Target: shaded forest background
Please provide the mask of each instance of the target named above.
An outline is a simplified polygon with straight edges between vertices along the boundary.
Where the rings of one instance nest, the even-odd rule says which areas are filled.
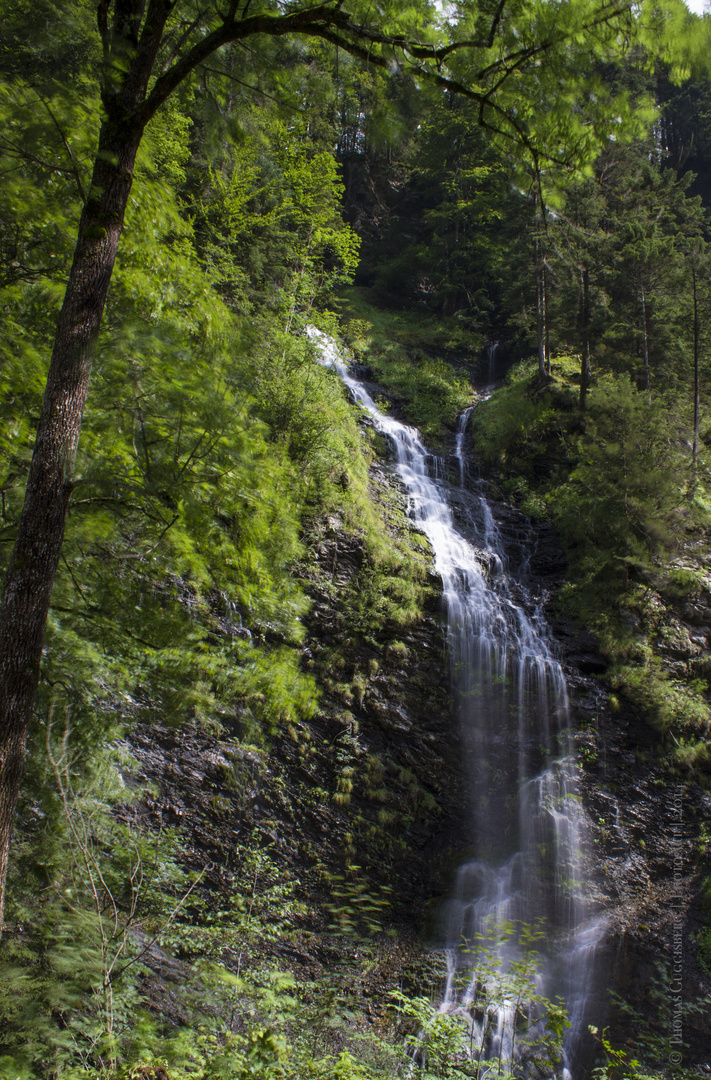
[[[146,132],[95,364],[58,581],[54,590],[11,873],[0,992],[1,1076],[142,1075],[166,1067],[170,1076],[371,1077],[397,1069],[403,1035],[428,1030],[430,1075],[455,1076],[457,1023],[434,1020],[429,991],[441,976],[436,960],[413,948],[395,974],[401,988],[374,1019],[353,989],[390,949],[388,933],[405,919],[387,889],[388,868],[408,859],[412,822],[440,813],[433,790],[385,755],[359,756],[352,712],[379,670],[408,653],[407,635],[437,608],[425,542],[408,531],[398,495],[372,479],[380,439],[354,413],[334,375],[317,365],[304,327],[312,322],[342,339],[396,411],[445,449],[460,413],[488,381],[502,384],[476,411],[470,431],[481,467],[530,518],[554,522],[568,562],[559,605],[598,636],[613,707],[643,714],[669,782],[707,787],[711,762],[707,654],[681,623],[711,592],[708,564],[710,412],[708,205],[711,200],[711,85],[701,69],[680,84],[663,67],[596,61],[591,97],[603,86],[616,93],[624,139],[605,139],[575,175],[538,172],[479,126],[476,104],[402,74],[376,72],[324,44],[283,39],[225,50],[159,112]],[[0,558],[6,562],[15,535],[51,345],[100,118],[90,11],[82,5],[38,5],[1,13],[0,320]],[[231,799],[245,798],[268,745],[290,744],[310,800],[339,808],[336,854],[324,862],[313,849],[285,868],[264,836],[244,831],[231,854],[229,886],[216,891],[179,827],[157,829],[130,807],[146,797],[132,764],[131,733],[151,725],[214,737],[233,749],[223,781]],[[317,550],[334,526],[358,547],[337,641],[316,658],[306,650]],[[155,1008],[142,980],[153,947],[184,966],[180,1009]],[[319,896],[321,949],[332,950],[317,978],[294,974],[287,950],[313,929],[308,908]],[[708,920],[696,943],[700,980],[711,975],[711,899],[703,824],[696,839],[699,899]],[[609,1076],[663,1068],[654,1032],[645,1035],[632,1066],[607,1042],[599,1059]],[[315,751],[312,734],[335,687],[341,695],[338,738]],[[551,1028],[550,1041],[531,1050],[552,1076],[562,1032]],[[317,752],[329,761],[323,787],[307,777]],[[348,655],[365,647],[371,660],[355,671]],[[219,790],[210,795],[216,821],[227,808]],[[561,85],[558,108],[571,111]]]

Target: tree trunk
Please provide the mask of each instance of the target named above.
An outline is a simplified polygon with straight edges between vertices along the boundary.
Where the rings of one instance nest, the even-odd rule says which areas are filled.
[[[586,266],[581,270],[580,279],[580,317],[582,345],[581,354],[581,372],[579,406],[581,412],[585,412],[590,373],[590,330],[589,325],[590,321],[589,300],[589,272]]]
[[[543,268],[541,263],[539,238],[536,236],[534,243],[535,273],[536,279],[537,342],[538,364],[539,376],[546,377],[545,325],[545,289],[543,275]]]
[[[693,480],[695,485],[697,479],[700,397],[699,341],[698,297],[697,292],[697,285],[696,268],[692,265],[693,309],[694,367],[694,399],[692,456],[693,466]]]
[[[550,340],[550,326],[547,314],[547,291],[546,264],[544,259],[542,266],[542,298],[543,302],[542,306],[544,326],[544,340],[546,373],[551,378],[551,363]]]
[[[642,320],[643,342],[643,355],[645,374],[645,379],[648,398],[648,403],[651,409],[652,400],[651,391],[651,380],[649,360],[649,347],[647,317],[647,313],[646,296],[643,281],[640,280],[640,289]]]
[[[89,199],[82,212],[76,248],[58,324],[20,523],[0,605],[0,796],[0,934],[2,930],[9,847],[34,699],[39,679],[45,623],[62,546],[74,464],[91,371],[92,360],[130,192],[135,158],[143,130],[107,120],[102,126]]]

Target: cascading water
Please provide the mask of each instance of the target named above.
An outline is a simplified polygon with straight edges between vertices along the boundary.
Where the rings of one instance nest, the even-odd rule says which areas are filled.
[[[488,371],[488,376],[487,381],[490,385],[494,383],[495,377],[495,369],[496,353],[499,346],[499,341],[492,341],[487,347]]]
[[[584,818],[577,790],[576,767],[571,750],[566,682],[545,619],[526,584],[525,539],[515,579],[509,569],[505,541],[480,485],[468,483],[463,440],[472,409],[462,415],[456,441],[458,485],[451,486],[442,463],[427,453],[417,431],[381,413],[363,385],[350,376],[332,341],[315,329],[308,330],[325,364],[335,368],[355,400],[369,412],[377,428],[392,439],[397,455],[397,470],[409,494],[411,515],[429,539],[443,584],[450,663],[470,786],[469,827],[473,857],[459,868],[453,894],[443,910],[449,974],[440,1011],[460,1015],[468,1029],[471,1053],[481,1061],[509,1061],[524,1069],[522,1027],[527,1027],[529,1046],[543,1030],[544,1001],[560,997],[565,1003],[571,1024],[565,1043],[564,1076],[577,1071],[580,1041],[585,1029],[596,946],[605,930],[601,921],[588,921],[581,877],[580,852]],[[524,965],[531,936],[537,937],[535,970]],[[451,503],[457,503],[462,526],[455,524]]]

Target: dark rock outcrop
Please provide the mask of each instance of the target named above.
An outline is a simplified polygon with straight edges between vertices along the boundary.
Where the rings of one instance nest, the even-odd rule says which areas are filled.
[[[334,514],[313,527],[312,558],[302,570],[312,602],[302,660],[322,688],[318,714],[275,733],[268,746],[250,747],[224,732],[141,724],[130,735],[139,780],[153,790],[123,812],[153,829],[177,829],[188,868],[202,873],[201,890],[216,903],[242,886],[245,851],[263,850],[297,890],[302,907],[291,942],[269,945],[279,962],[311,977],[333,964],[347,963],[349,946],[330,937],[340,882],[366,881],[373,895],[385,898],[377,918],[382,928],[398,929],[397,940],[382,938],[382,966],[359,986],[371,1020],[388,988],[396,985],[417,951],[413,944],[427,922],[427,910],[447,888],[450,862],[467,841],[460,831],[462,802],[461,750],[451,709],[448,675],[436,589],[420,618],[410,626],[354,630],[352,604],[364,563],[364,542]],[[546,610],[568,677],[574,735],[581,766],[581,790],[590,825],[585,855],[592,905],[607,921],[606,942],[599,959],[598,1007],[613,1040],[624,1044],[628,1017],[615,994],[662,1043],[672,1029],[674,996],[659,974],[660,963],[673,976],[681,955],[681,998],[687,1007],[683,1022],[692,1062],[711,1056],[709,1005],[694,1011],[693,1003],[711,987],[697,960],[697,939],[704,925],[699,898],[700,824],[711,812],[706,791],[671,775],[657,736],[642,716],[612,700],[601,677],[607,665],[592,634],[556,610],[555,597],[564,577],[565,562],[551,527],[532,523],[503,500],[493,500],[512,567]],[[711,628],[711,592],[681,606],[665,639],[667,662],[697,672]],[[166,969],[166,958],[153,948],[146,960],[154,975],[146,983],[146,998],[175,1023],[180,1023],[179,974]],[[374,498],[391,502],[402,516],[404,496],[388,466],[373,466]],[[456,492],[456,466],[450,462],[454,513],[466,531],[476,493]]]
[[[121,815],[146,830],[176,830],[186,868],[199,875],[203,912],[233,902],[235,894],[248,889],[245,860],[262,851],[280,881],[287,882],[296,900],[293,931],[289,941],[266,941],[258,947],[274,961],[312,979],[330,965],[343,966],[354,944],[330,936],[342,914],[343,893],[354,893],[349,912],[356,933],[398,930],[396,941],[383,937],[382,951],[388,955],[386,989],[395,989],[416,952],[413,945],[427,924],[427,909],[446,885],[452,849],[459,845],[460,757],[452,719],[436,578],[425,610],[411,626],[376,626],[368,632],[354,630],[351,606],[364,560],[363,540],[334,515],[312,526],[311,559],[300,569],[312,602],[302,660],[321,688],[317,715],[287,724],[262,746],[251,746],[223,729],[141,723],[131,730],[129,748],[136,770],[128,782],[142,786],[141,799],[124,807]],[[175,1024],[181,1022],[180,995],[166,973],[159,949],[146,953],[145,1001]],[[398,483],[387,468],[373,465],[374,498],[390,502],[402,519],[405,503]],[[358,890],[364,882],[375,905],[359,926]],[[233,964],[228,949],[222,960]]]

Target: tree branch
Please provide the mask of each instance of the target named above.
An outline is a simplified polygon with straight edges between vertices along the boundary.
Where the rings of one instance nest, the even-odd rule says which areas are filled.
[[[44,106],[58,132],[66,151],[72,165],[71,173],[74,177],[82,203],[86,203],[86,195],[71,148],[66,136],[49,104],[44,98],[40,97],[40,100]]]
[[[262,15],[226,22],[208,34],[159,77],[137,113],[137,117],[142,127],[148,122],[160,106],[190,73],[224,45],[260,33],[270,36],[282,36],[292,33],[305,33],[316,24],[325,27],[334,21],[344,21],[339,11],[328,4],[321,4],[316,7],[281,16],[266,16]]]
[[[192,22],[186,24],[184,29],[177,42],[168,53],[161,66],[161,73],[165,72],[170,66],[193,33],[203,20],[205,14],[205,10],[201,9]],[[177,27],[170,32],[165,42],[167,46],[172,35],[178,32],[181,27]]]
[[[227,71],[211,67],[206,64],[201,64],[199,70],[213,74],[226,79],[282,106],[286,104],[296,112],[306,112],[305,107],[294,100],[288,100],[284,98],[279,98],[263,90],[259,87],[246,83]]]
[[[75,168],[64,168],[52,162],[48,162],[11,142],[0,138],[0,148],[8,154],[21,160],[28,161],[50,172],[54,172],[63,175],[73,176],[76,181]],[[7,172],[1,175],[7,175]]]
[[[549,51],[555,44],[561,44],[567,40],[570,35],[566,33],[560,33],[557,37],[552,35],[539,44],[526,46],[502,57],[477,73],[477,80],[483,80],[498,68],[507,67],[518,60],[522,56],[526,59],[530,59],[544,52]],[[616,6],[609,12],[601,12],[575,29],[576,34],[582,33],[608,23],[614,18],[630,12],[630,4],[626,2]]]

